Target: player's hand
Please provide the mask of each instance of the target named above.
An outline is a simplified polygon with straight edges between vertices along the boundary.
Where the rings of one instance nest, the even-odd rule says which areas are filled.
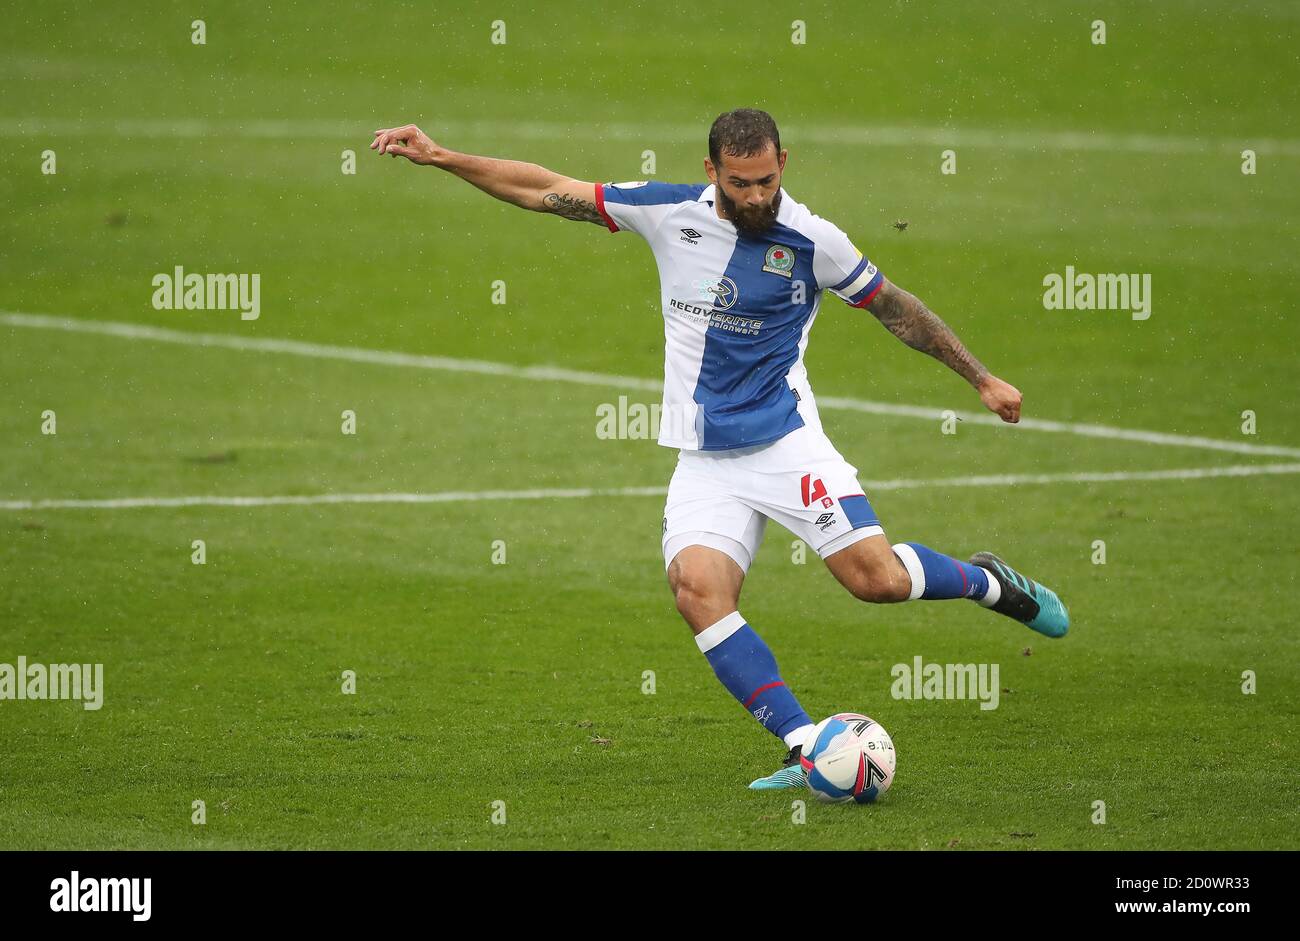
[[[1004,422],[1015,423],[1019,421],[1022,399],[1022,393],[1013,386],[989,374],[977,387],[982,401],[987,408],[1000,416]]]
[[[370,147],[381,155],[402,156],[414,163],[422,165],[433,165],[437,157],[446,152],[415,125],[406,125],[400,127],[376,130],[374,139]]]

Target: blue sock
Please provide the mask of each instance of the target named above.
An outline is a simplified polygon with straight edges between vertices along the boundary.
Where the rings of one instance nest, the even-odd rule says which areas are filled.
[[[982,568],[950,557],[917,543],[905,543],[892,546],[893,550],[907,570],[912,581],[911,599],[919,598],[929,600],[969,598],[977,601],[984,598],[989,589],[988,575]]]
[[[696,636],[696,641],[718,678],[733,696],[770,732],[782,739],[814,724],[781,679],[775,658],[769,648],[736,611]]]

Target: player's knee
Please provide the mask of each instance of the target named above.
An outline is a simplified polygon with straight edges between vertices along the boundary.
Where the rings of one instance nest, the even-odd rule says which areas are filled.
[[[684,567],[676,567],[670,574],[670,585],[678,611],[688,623],[695,625],[706,622],[719,610],[727,606],[727,602],[718,586],[703,573]]]
[[[706,615],[713,602],[710,591],[697,579],[686,576],[676,580],[672,587],[677,610],[688,622],[693,623]]]

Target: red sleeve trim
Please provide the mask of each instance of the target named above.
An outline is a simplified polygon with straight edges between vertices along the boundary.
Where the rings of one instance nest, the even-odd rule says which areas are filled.
[[[884,278],[882,278],[879,284],[862,300],[856,304],[852,305],[857,308],[866,308],[883,287],[884,283]]]
[[[619,228],[608,214],[605,207],[605,201],[603,193],[603,184],[599,182],[594,183],[595,193],[595,204],[598,211],[605,222],[610,232],[618,232]]]

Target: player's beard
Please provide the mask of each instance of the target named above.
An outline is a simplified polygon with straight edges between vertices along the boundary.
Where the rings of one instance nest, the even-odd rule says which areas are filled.
[[[753,238],[759,238],[775,224],[783,193],[778,188],[770,203],[759,207],[750,207],[742,206],[731,199],[719,186],[717,190],[718,199],[726,215],[733,222],[739,234]]]

